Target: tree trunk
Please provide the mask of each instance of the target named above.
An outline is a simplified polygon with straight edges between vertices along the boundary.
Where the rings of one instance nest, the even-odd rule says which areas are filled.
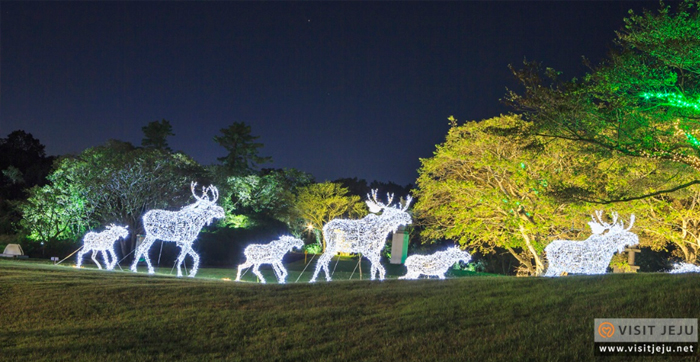
[[[544,266],[539,255],[537,253],[531,243],[529,235],[525,231],[524,226],[520,223],[519,228],[520,232],[523,237],[527,247],[532,256],[535,261],[536,268],[534,276],[538,276],[544,273]]]

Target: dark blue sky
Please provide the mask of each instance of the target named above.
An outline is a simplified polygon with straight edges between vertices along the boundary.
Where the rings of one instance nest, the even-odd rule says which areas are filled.
[[[447,132],[449,114],[461,120],[479,120],[510,111],[499,103],[507,88],[517,86],[506,65],[520,65],[525,57],[563,71],[566,78],[583,75],[582,54],[597,62],[608,51],[628,9],[658,9],[657,2],[209,2],[0,2],[0,137],[20,128],[36,136],[52,155],[76,153],[114,138],[140,145],[142,136],[141,127],[154,120],[168,119],[176,135],[168,139],[172,148],[189,154],[203,164],[211,164],[226,152],[211,139],[234,122],[246,122],[264,145],[260,155],[273,157],[274,162],[263,167],[293,167],[312,173],[318,181],[352,177],[406,184],[415,182],[420,158],[430,157]]]

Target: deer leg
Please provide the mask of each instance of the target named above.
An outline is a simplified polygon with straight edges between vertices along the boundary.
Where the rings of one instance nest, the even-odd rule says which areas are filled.
[[[137,265],[141,256],[143,256],[148,266],[148,270],[149,274],[153,274],[154,270],[152,266],[149,258],[148,253],[152,244],[154,243],[155,239],[151,236],[147,235],[143,242],[139,246],[136,250],[134,260],[132,264],[131,269],[133,272],[137,272]]]
[[[278,275],[278,281],[280,284],[284,284],[286,282],[286,278],[288,274],[286,270],[283,266],[281,262],[275,262],[274,264],[273,262],[273,267]]]
[[[181,251],[176,260],[177,266],[177,277],[182,277],[182,273],[181,268],[182,263],[183,263],[186,256],[187,255],[186,250],[184,247],[181,247]]]
[[[190,247],[188,249],[187,255],[188,254],[192,257],[193,261],[193,266],[189,273],[188,277],[195,277],[196,273],[197,273],[200,259],[199,255]]]
[[[105,249],[106,250],[101,250],[101,253],[104,260],[106,264],[105,267],[108,270],[112,270],[111,263],[107,250]]]
[[[117,257],[115,251],[113,247],[112,246],[109,250],[108,248],[109,253],[111,253],[112,261],[112,263],[109,269],[112,270],[113,270],[117,262]]]
[[[375,279],[375,273],[379,274],[378,275],[379,280],[384,280],[385,272],[383,268],[380,263],[380,255],[378,254],[371,254],[367,256],[371,263],[370,279],[373,280]]]
[[[247,261],[243,264],[239,265],[237,274],[236,281],[240,281],[241,271],[253,265],[253,263],[249,261]]]
[[[260,264],[255,263],[253,267],[253,273],[259,278],[261,283],[266,283],[266,282],[262,274],[260,273],[259,268]]]
[[[315,282],[317,277],[322,268],[325,272],[327,281],[331,280],[330,274],[328,268],[328,264],[332,256],[332,251],[328,250],[319,258],[314,273],[310,282]]]
[[[84,254],[91,250],[90,248],[85,248],[78,253],[76,267],[79,268],[81,267],[82,261]]]
[[[93,250],[91,257],[91,258],[95,263],[97,265],[99,269],[103,269],[102,268],[100,264],[96,258],[96,256],[98,251],[97,250]]]

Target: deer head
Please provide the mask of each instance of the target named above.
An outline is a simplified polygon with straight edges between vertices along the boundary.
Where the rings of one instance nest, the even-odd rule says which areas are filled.
[[[126,238],[128,235],[128,225],[126,226],[120,226],[113,223],[106,227],[107,230],[114,231],[114,233],[117,237],[118,238]]]
[[[218,189],[212,185],[208,187],[202,187],[202,196],[197,195],[195,190],[197,183],[192,181],[191,186],[191,191],[194,197],[197,201],[196,203],[188,206],[188,207],[204,215],[207,221],[208,226],[214,218],[221,218],[225,217],[225,213],[222,207],[216,205],[219,195]],[[211,192],[211,200],[209,195]]]
[[[621,232],[630,230],[634,223],[635,217],[633,213],[630,218],[630,223],[627,229],[624,228],[624,224],[622,220],[618,223],[619,214],[616,212],[611,212],[612,218],[612,224],[603,221],[602,216],[603,210],[595,210],[595,217],[591,214],[592,221],[588,223],[592,230],[593,234],[599,235],[607,230],[611,233]]]
[[[388,200],[387,205],[377,200],[377,189],[371,191],[371,195],[368,194],[368,199],[366,202],[369,208],[370,212],[375,213],[383,211],[381,218],[388,221],[391,225],[394,232],[397,230],[400,225],[407,225],[412,223],[411,216],[406,212],[413,198],[409,194],[402,206],[400,202],[399,205],[392,207],[391,202],[394,196],[393,194],[387,194]]]

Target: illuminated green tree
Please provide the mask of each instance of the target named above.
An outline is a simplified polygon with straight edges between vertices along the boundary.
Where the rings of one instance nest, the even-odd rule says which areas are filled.
[[[524,93],[510,92],[506,101],[523,113],[525,119],[533,124],[532,134],[587,143],[590,151],[613,150],[628,156],[658,159],[691,166],[695,176],[690,180],[650,194],[629,194],[612,201],[621,201],[661,194],[699,183],[700,159],[700,122],[700,51],[700,24],[697,1],[683,1],[675,10],[663,4],[658,12],[645,11],[642,15],[631,13],[625,20],[625,27],[617,33],[616,50],[603,62],[580,80],[560,82],[559,73],[549,68],[543,70],[537,62],[526,62],[524,68],[513,72],[525,88]]]
[[[221,197],[221,205],[227,212],[226,225],[234,227],[245,227],[252,226],[256,218],[270,218],[281,221],[286,222],[291,218],[293,213],[292,208],[297,190],[301,187],[309,185],[313,182],[313,178],[310,174],[294,169],[265,169],[260,172],[244,176],[231,176],[227,178],[223,188],[229,193]]]
[[[325,240],[322,240],[321,234],[323,226],[329,221],[333,219],[342,217],[347,218],[358,218],[364,216],[368,213],[365,203],[361,201],[360,196],[348,196],[348,189],[337,183],[327,182],[322,183],[316,183],[300,188],[298,194],[293,202],[292,211],[288,224],[291,228],[299,230],[305,226],[309,232],[313,232],[319,242],[322,246],[322,250],[325,251]]]
[[[198,179],[203,173],[202,168],[188,156],[156,149],[137,148],[126,142],[110,140],[105,145],[88,149],[77,156],[64,158],[57,163],[55,171],[49,177],[51,183],[43,188],[33,190],[31,198],[22,206],[27,232],[38,238],[75,238],[85,231],[86,227],[97,227],[112,223],[127,225],[131,236],[129,240],[120,240],[123,256],[135,248],[136,235],[143,232],[141,221],[142,214],[153,208],[178,208],[191,201],[190,182]],[[53,230],[63,230],[59,234]]]
[[[576,210],[576,205],[558,200],[551,185],[561,178],[573,177],[567,154],[549,144],[546,150],[533,139],[519,137],[529,126],[518,117],[508,115],[457,126],[455,119],[445,141],[439,145],[432,158],[422,159],[415,194],[418,200],[414,208],[418,221],[424,228],[421,235],[425,240],[452,239],[472,250],[490,252],[497,248],[505,249],[520,262],[519,274],[540,275],[546,270],[546,262],[543,255],[544,247],[554,239],[577,236],[569,227],[587,215]]]

